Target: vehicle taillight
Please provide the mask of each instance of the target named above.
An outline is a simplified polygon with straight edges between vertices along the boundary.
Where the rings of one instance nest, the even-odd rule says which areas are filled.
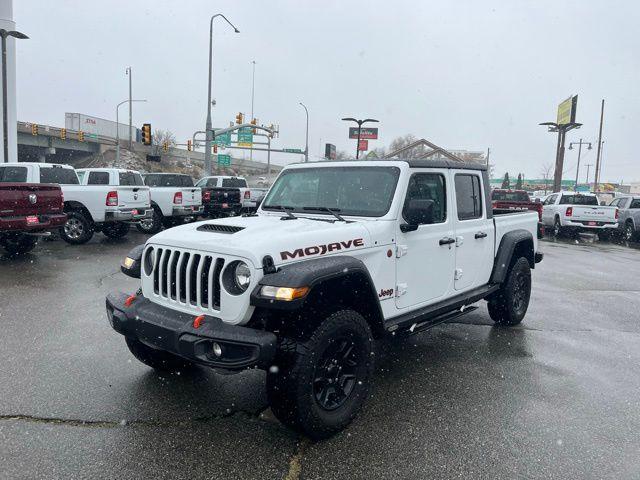
[[[618,219],[619,217],[619,212],[618,208],[616,208],[615,213],[615,219]]]
[[[173,203],[176,204],[182,204],[183,199],[182,194],[182,192],[176,192],[174,195]]]
[[[566,211],[565,216],[569,217],[572,216],[573,208],[571,207],[567,207]]]
[[[111,191],[107,193],[106,202],[106,206],[117,206],[118,204],[118,192],[116,191]]]
[[[202,197],[203,201],[207,202],[210,201],[211,197],[211,192],[209,191],[205,192],[204,192]]]
[[[250,199],[250,191],[248,190],[247,189],[244,193],[244,198],[246,199]]]

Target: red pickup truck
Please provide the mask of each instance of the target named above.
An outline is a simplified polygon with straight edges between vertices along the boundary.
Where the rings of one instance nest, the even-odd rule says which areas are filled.
[[[47,184],[12,183],[10,176],[3,175],[8,178],[0,178],[0,244],[9,255],[28,253],[35,247],[39,236],[47,235],[49,231],[59,229],[66,221],[66,216],[63,212],[63,195],[59,185]],[[9,168],[0,169],[6,174]]]
[[[529,197],[528,193],[524,190],[494,189],[491,194],[492,206],[494,210],[528,210],[537,211],[540,222],[542,219],[542,203],[532,202]]]

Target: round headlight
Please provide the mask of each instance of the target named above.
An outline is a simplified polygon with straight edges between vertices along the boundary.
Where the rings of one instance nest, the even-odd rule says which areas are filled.
[[[248,287],[250,283],[251,277],[251,271],[247,264],[243,262],[239,261],[236,265],[234,271],[234,278],[236,286],[242,291],[245,291]]]
[[[149,247],[146,251],[144,257],[144,272],[146,276],[150,276],[153,270],[155,263],[155,257],[156,253],[154,247]]]

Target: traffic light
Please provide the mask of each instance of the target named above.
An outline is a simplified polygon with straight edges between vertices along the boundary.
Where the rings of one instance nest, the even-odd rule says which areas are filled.
[[[60,131],[60,137],[62,140],[66,140],[66,128],[61,128]]]
[[[188,151],[192,151],[192,140],[190,139],[188,140],[187,141],[187,149]]]
[[[257,119],[253,118],[250,123],[253,125],[257,125]],[[252,129],[253,134],[257,134],[257,129],[255,128]]]
[[[240,112],[236,115],[236,123],[238,124],[242,124],[243,122],[243,114],[244,113]]]
[[[148,123],[144,123],[142,129],[142,143],[145,145],[151,145],[152,143],[151,126],[152,125]]]
[[[80,142],[84,142],[84,132],[82,131],[78,131],[78,141]]]
[[[169,146],[168,142],[166,141],[164,141],[162,147],[164,152],[168,152]]]
[[[36,124],[31,124],[31,131],[34,136],[38,135],[38,125]]]

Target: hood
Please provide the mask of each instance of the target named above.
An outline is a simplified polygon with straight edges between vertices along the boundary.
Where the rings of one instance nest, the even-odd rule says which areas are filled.
[[[330,222],[302,217],[285,220],[279,215],[260,215],[247,217],[233,217],[196,222],[168,229],[150,238],[147,243],[240,257],[250,260],[256,268],[262,268],[262,260],[265,255],[271,255],[276,266],[283,264],[326,255],[341,254],[371,246],[371,236],[364,224],[369,222],[365,221],[341,222]],[[326,220],[332,217],[322,216]]]

